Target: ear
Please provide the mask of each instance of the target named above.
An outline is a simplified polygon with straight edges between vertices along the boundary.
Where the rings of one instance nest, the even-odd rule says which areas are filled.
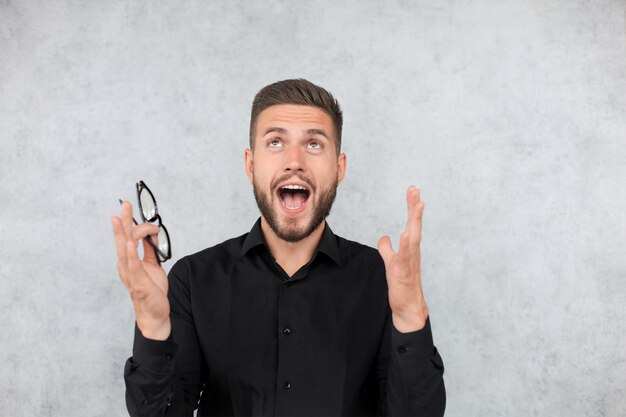
[[[347,160],[346,154],[345,153],[341,153],[338,158],[338,181],[340,184],[343,180],[345,175]]]
[[[251,149],[246,148],[244,152],[245,170],[251,184],[253,181],[253,153]]]

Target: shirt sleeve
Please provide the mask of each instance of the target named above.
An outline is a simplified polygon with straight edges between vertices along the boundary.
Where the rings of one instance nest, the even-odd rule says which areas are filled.
[[[136,325],[133,349],[133,356],[127,360],[124,371],[126,387],[126,403],[129,414],[134,417],[192,416],[201,395],[205,366],[199,346],[191,312],[191,304],[189,296],[188,275],[185,274],[186,267],[180,261],[170,270],[168,299],[170,303],[172,333],[168,340],[158,341],[145,338]]]
[[[389,320],[387,325],[390,329],[391,337],[386,394],[387,415],[395,417],[400,416],[438,417],[444,416],[446,400],[445,388],[443,379],[444,367],[442,359],[433,343],[430,321],[428,317],[424,328],[417,331],[406,333],[399,332]]]

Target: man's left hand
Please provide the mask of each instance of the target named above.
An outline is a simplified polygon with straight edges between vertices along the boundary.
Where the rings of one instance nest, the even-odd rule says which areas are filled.
[[[424,205],[420,198],[419,190],[411,185],[407,191],[407,198],[408,218],[405,231],[401,235],[399,248],[397,252],[393,250],[389,236],[382,237],[378,243],[378,250],[384,261],[388,286],[388,296],[393,318],[393,323],[397,330],[404,333],[420,330],[424,327],[428,314],[428,309],[424,297],[421,283],[420,250],[422,223],[422,216]]]

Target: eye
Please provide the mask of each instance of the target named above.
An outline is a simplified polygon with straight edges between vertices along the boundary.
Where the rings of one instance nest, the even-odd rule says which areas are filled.
[[[271,138],[267,143],[268,147],[271,148],[277,148],[282,147],[282,142],[277,138]]]
[[[308,145],[309,148],[317,150],[317,149],[321,149],[322,145],[318,142],[314,140],[314,141],[309,142]]]

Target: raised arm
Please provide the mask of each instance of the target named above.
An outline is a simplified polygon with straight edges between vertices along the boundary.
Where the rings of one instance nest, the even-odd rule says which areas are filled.
[[[118,259],[118,270],[120,278],[128,290],[135,311],[136,325],[132,357],[127,360],[124,372],[126,387],[126,401],[129,414],[134,417],[163,416],[192,416],[199,400],[203,382],[204,364],[199,348],[188,297],[188,290],[184,265],[177,263],[170,272],[169,280],[150,246],[144,241],[148,235],[156,238],[158,227],[148,224],[133,225],[131,204],[123,202],[120,217],[113,217],[112,222]],[[137,247],[139,240],[143,240],[144,250],[143,260],[138,257]]]
[[[121,209],[121,217],[112,217],[112,222],[118,260],[118,274],[129,292],[134,308],[137,325],[144,337],[154,340],[166,340],[171,334],[170,307],[167,297],[168,283],[166,273],[160,265],[152,249],[144,238],[152,235],[155,240],[158,232],[158,227],[148,223],[133,226],[132,207],[129,202],[123,202]],[[139,259],[137,247],[139,240],[142,240],[144,248],[144,259]]]
[[[392,320],[388,323],[387,336],[390,340],[388,351],[382,355],[389,360],[386,384],[387,415],[396,416],[440,417],[444,414],[446,398],[443,377],[443,362],[433,343],[428,310],[421,284],[420,249],[423,207],[418,188],[411,186],[407,191],[407,200],[408,218],[405,231],[401,235],[399,250],[395,252],[392,248],[390,238],[386,235],[379,240],[378,249],[384,262]]]

